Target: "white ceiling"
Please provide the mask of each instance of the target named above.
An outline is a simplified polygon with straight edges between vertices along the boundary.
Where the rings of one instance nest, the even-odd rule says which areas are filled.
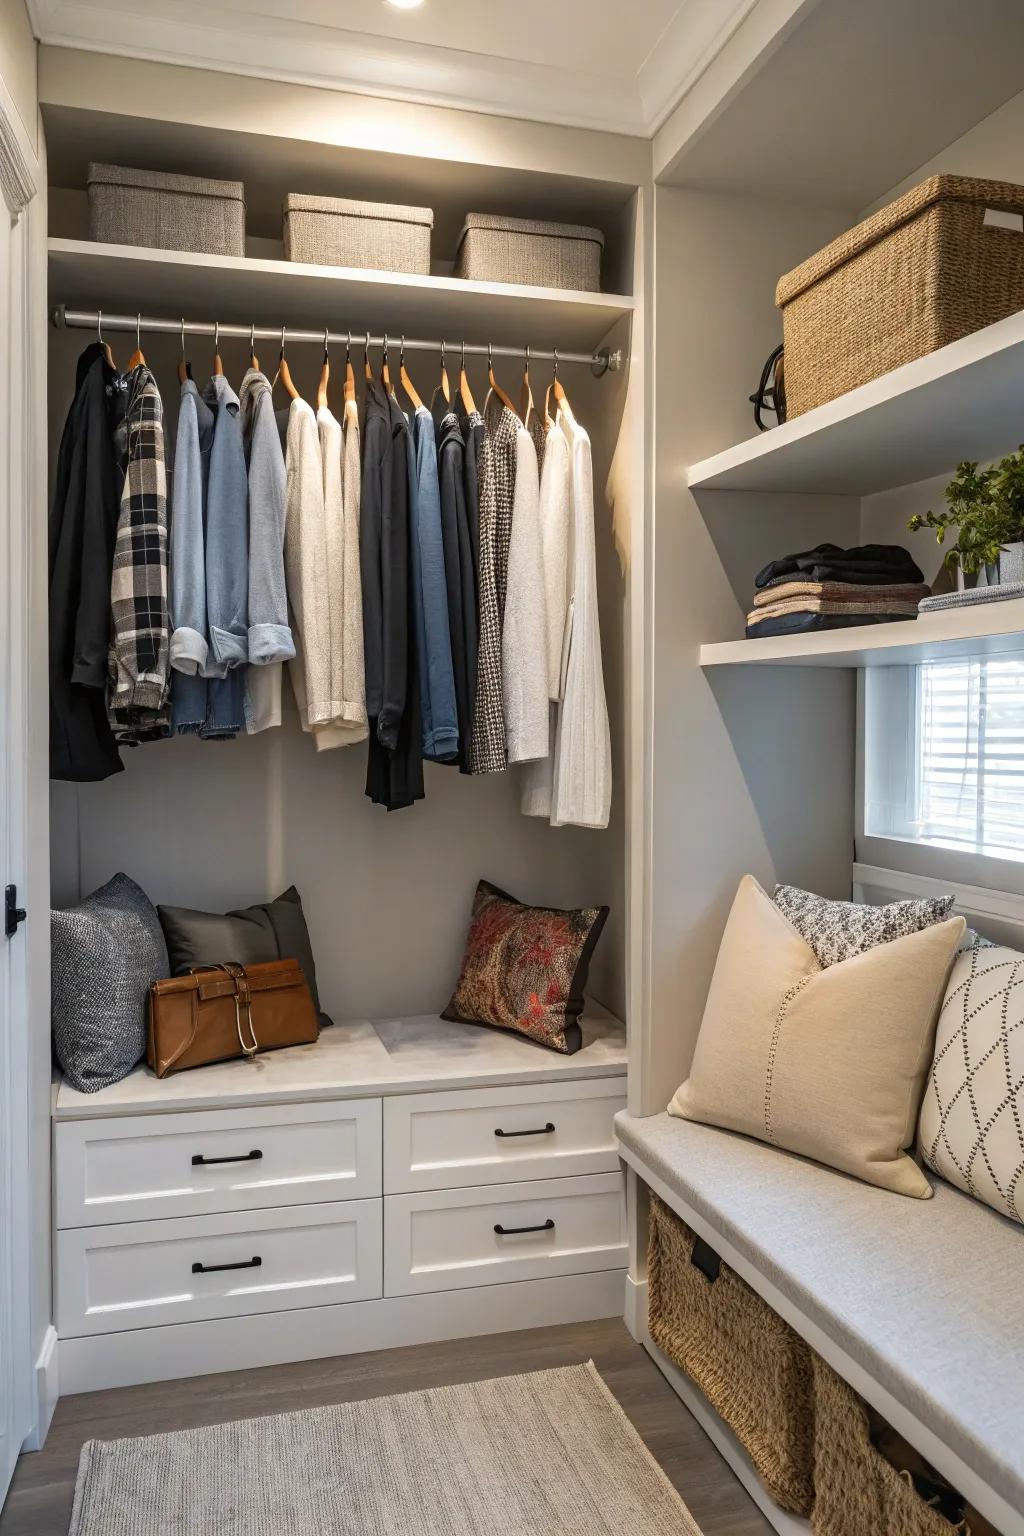
[[[27,0],[41,42],[253,74],[650,137],[759,0],[599,0],[427,0],[416,10],[399,10],[382,0],[171,0]]]

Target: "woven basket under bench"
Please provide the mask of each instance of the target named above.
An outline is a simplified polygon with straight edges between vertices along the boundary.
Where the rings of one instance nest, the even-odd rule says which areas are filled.
[[[1024,185],[939,174],[927,180],[846,233],[778,281],[775,301],[783,313],[787,420],[793,418],[852,389],[1024,308]]]
[[[813,1383],[810,1347],[734,1271],[721,1262],[714,1279],[694,1263],[695,1234],[652,1192],[648,1260],[648,1328],[652,1340],[671,1361],[690,1376],[743,1445],[769,1492],[784,1509],[807,1516],[813,1503]]]

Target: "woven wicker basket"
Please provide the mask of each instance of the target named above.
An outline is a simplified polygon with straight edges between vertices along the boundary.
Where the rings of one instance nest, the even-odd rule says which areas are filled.
[[[656,1346],[694,1381],[742,1443],[770,1493],[781,1506],[797,1514],[808,1515],[813,1501],[813,1389],[809,1346],[723,1262],[713,1283],[691,1261],[695,1237],[682,1221],[652,1193],[648,1265],[649,1334]]]
[[[456,256],[454,276],[469,280],[520,284],[583,291],[599,291],[603,233],[595,228],[472,213],[467,215]]]
[[[433,213],[432,209],[290,193],[284,200],[284,247],[287,260],[337,266],[429,275]]]
[[[88,168],[88,185],[91,239],[110,243],[234,256],[245,256],[245,207],[243,183],[134,169],[92,162]]]
[[[1024,215],[1024,186],[941,174],[930,178],[842,236],[778,281],[776,303],[783,312],[787,416],[789,420],[885,373],[1024,308],[1024,231],[986,221],[986,210]]]
[[[871,1441],[868,1411],[858,1395],[817,1354],[813,1359],[815,1403],[815,1501],[811,1524],[815,1536],[947,1536],[970,1536],[969,1524],[952,1524],[922,1500],[909,1480],[876,1450]]]

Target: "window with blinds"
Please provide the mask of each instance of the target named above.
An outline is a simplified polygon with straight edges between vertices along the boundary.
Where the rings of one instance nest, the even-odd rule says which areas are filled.
[[[865,830],[870,834],[900,838],[1000,858],[1024,860],[1024,651],[1010,655],[930,663],[908,669],[891,669],[905,676],[878,679],[869,697],[867,723]]]

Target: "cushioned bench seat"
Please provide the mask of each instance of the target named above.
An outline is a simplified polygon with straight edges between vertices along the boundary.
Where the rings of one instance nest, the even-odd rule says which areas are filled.
[[[961,1489],[1007,1532],[1024,1527],[1024,1229],[934,1177],[935,1198],[923,1202],[883,1191],[739,1135],[662,1115],[640,1118],[620,1113],[616,1125],[624,1158],[683,1214],[698,1217],[751,1267],[734,1264],[776,1306],[751,1269],[792,1305],[776,1307],[823,1353],[829,1353],[797,1319],[807,1319],[918,1423],[933,1431],[950,1455],[930,1457],[951,1479],[965,1467],[1004,1503],[1001,1511],[960,1482]],[[864,1382],[843,1371],[864,1397],[872,1398]],[[915,1440],[924,1455],[937,1448]]]

